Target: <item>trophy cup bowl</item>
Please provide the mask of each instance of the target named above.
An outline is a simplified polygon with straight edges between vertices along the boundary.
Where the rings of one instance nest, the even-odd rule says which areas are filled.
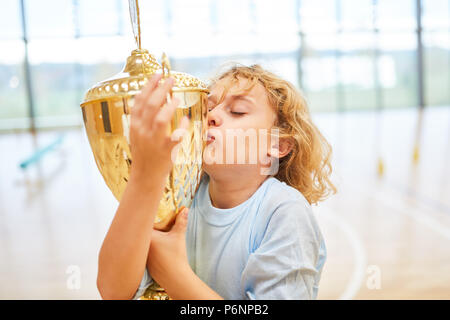
[[[207,87],[198,79],[185,73],[171,72],[163,58],[163,67],[159,64],[153,56],[143,49],[135,49],[127,60],[126,66],[121,73],[97,84],[87,91],[84,100],[81,104],[82,114],[87,135],[97,166],[107,185],[119,202],[127,184],[132,163],[129,139],[130,112],[133,107],[135,94],[139,93],[148,80],[153,74],[161,72],[165,74],[166,68],[175,81],[172,91],[172,95],[180,100],[179,104],[168,129],[168,133],[173,132],[183,116],[188,116],[190,120],[189,128],[177,147],[176,154],[172,154],[173,167],[167,178],[164,193],[158,208],[154,223],[154,228],[163,231],[170,227],[179,211],[184,207],[190,206],[200,181],[203,150],[205,146],[205,140],[207,108]],[[155,284],[144,294],[143,299],[169,299],[163,289]]]

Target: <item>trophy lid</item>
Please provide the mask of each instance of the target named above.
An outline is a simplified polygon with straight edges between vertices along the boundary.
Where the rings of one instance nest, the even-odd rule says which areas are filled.
[[[161,65],[156,60],[154,56],[144,49],[137,49],[132,51],[122,72],[110,78],[100,82],[95,85],[87,91],[81,105],[98,100],[114,96],[122,96],[135,95],[143,88],[150,77],[154,74],[163,72]],[[175,81],[173,89],[174,92],[181,91],[208,91],[206,84],[199,79],[186,73],[172,71],[168,76],[173,77]]]

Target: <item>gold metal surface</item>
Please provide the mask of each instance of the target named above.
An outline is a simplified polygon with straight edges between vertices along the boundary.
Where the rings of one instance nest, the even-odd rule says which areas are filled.
[[[138,0],[129,0],[129,8],[132,27],[132,29],[136,43],[137,46],[140,51],[141,49],[141,35],[140,20],[140,16]]]
[[[164,289],[159,286],[156,282],[153,282],[147,289],[143,295],[138,299],[141,300],[172,300],[167,294],[164,290]]]
[[[119,202],[128,182],[132,161],[130,149],[129,134],[130,112],[133,107],[135,94],[139,93],[148,80],[153,74],[163,72],[164,76],[169,75],[175,79],[172,96],[178,98],[180,103],[170,124],[170,132],[174,131],[183,116],[188,116],[190,123],[188,131],[183,137],[175,152],[174,166],[167,178],[164,194],[160,202],[154,222],[155,229],[162,230],[167,230],[181,209],[190,206],[200,181],[202,161],[202,154],[205,144],[207,86],[198,79],[185,73],[171,71],[169,60],[165,54],[162,60],[163,68],[147,50],[141,48],[139,9],[138,0],[129,0],[130,6],[130,14],[133,26],[133,30],[138,48],[131,53],[122,72],[113,77],[98,83],[88,90],[81,105],[86,132],[97,166],[103,177],[105,182]],[[169,298],[162,288],[155,283],[147,291],[143,298],[148,299],[164,300]]]

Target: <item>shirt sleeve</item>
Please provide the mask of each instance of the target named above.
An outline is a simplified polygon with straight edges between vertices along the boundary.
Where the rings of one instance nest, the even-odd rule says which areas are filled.
[[[288,300],[293,299],[312,299],[316,298],[322,268],[326,258],[326,248],[321,233],[310,206],[299,201],[282,205],[276,209],[270,218],[259,245],[250,255],[247,264],[244,269],[241,280],[241,287],[244,297],[251,300],[270,299]]]
[[[140,284],[133,298],[131,299],[136,300],[137,300],[144,294],[146,290],[153,282],[153,280],[148,272],[147,268],[145,268],[144,274]]]

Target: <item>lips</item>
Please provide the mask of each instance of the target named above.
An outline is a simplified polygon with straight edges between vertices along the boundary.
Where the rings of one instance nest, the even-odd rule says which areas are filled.
[[[214,141],[215,139],[215,137],[209,132],[207,133],[207,137],[206,144],[208,145]]]

